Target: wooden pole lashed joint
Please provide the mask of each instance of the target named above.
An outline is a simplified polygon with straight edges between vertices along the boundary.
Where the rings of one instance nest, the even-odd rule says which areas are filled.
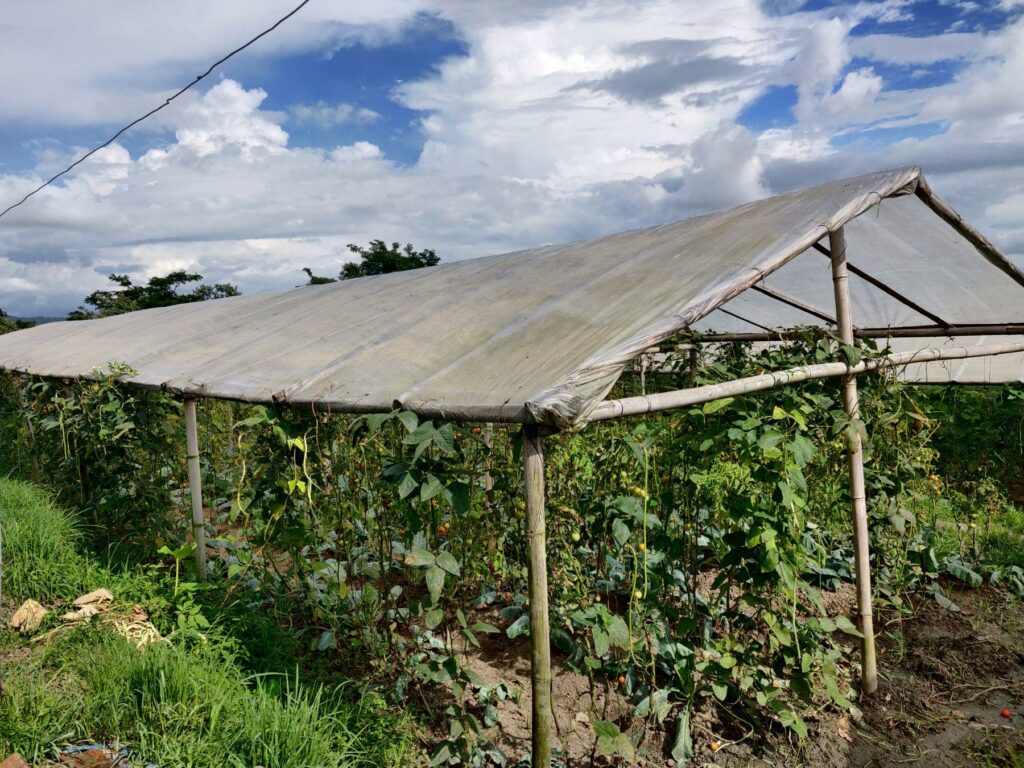
[[[186,446],[192,515],[192,528],[195,547],[195,561],[197,576],[200,581],[207,581],[207,559],[200,461],[198,442],[196,403],[195,398],[185,398],[184,408],[186,435]]]
[[[523,425],[522,441],[526,503],[526,529],[528,552],[528,574],[531,662],[532,704],[532,768],[549,768],[551,763],[552,706],[551,701],[552,684],[546,551],[544,464],[541,429],[534,425]]]
[[[862,635],[862,672],[861,687],[864,693],[874,693],[878,684],[873,625],[872,595],[870,565],[870,551],[862,443],[860,434],[852,428],[847,431],[847,453],[854,534],[854,550],[859,626]],[[829,234],[829,244],[839,337],[844,344],[852,344],[854,340],[844,231],[840,228]],[[860,413],[856,374],[843,377],[842,394],[845,409],[850,421],[860,419]]]

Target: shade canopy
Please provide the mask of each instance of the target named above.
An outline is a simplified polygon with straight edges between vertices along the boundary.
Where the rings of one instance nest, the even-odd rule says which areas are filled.
[[[843,180],[762,200],[719,213],[591,240],[439,265],[419,270],[149,310],[95,320],[46,324],[0,337],[0,368],[45,376],[69,378],[87,376],[117,360],[136,370],[132,383],[185,395],[315,405],[321,411],[364,413],[402,408],[446,419],[539,423],[561,428],[580,427],[616,381],[626,364],[646,349],[687,328],[728,331],[830,324],[832,311],[830,261],[815,246],[827,242],[827,233],[845,225],[849,262],[871,278],[851,277],[854,322],[861,327],[895,328],[950,324],[1011,324],[1024,322],[1024,274],[931,192],[918,168],[907,168]],[[894,291],[926,314],[893,297]]]

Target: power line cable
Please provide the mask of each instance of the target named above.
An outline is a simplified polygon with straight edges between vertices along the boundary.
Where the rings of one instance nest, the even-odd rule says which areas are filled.
[[[199,75],[191,82],[166,99],[164,103],[156,107],[120,129],[104,143],[96,147],[36,188],[27,194],[20,200],[0,212],[0,219],[12,210],[20,206],[33,196],[76,167],[100,150],[108,146],[133,127],[166,107],[173,101],[211,74],[216,68],[276,29],[308,4],[311,0],[303,0],[299,5],[272,25],[242,45],[212,64],[206,71]]]

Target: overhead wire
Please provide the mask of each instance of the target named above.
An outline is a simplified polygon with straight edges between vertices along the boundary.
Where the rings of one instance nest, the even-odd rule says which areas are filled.
[[[99,151],[110,145],[126,132],[168,106],[175,100],[208,76],[219,66],[272,32],[306,6],[312,0],[303,0],[292,10],[269,27],[245,43],[224,56],[209,66],[207,70],[169,97],[161,104],[120,129],[107,140],[84,155],[31,191],[20,200],[0,212],[0,218],[22,205],[35,195],[69,172]]]

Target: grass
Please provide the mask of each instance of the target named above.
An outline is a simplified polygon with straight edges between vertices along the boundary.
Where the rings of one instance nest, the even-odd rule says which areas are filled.
[[[246,675],[216,641],[190,648],[159,642],[140,652],[110,630],[98,626],[63,637],[41,653],[34,653],[7,667],[4,698],[0,700],[0,751],[17,751],[33,762],[52,756],[63,744],[87,741],[128,743],[135,755],[163,766],[255,766],[284,768],[400,765],[410,743],[403,737],[402,726],[379,699],[371,696],[355,703],[341,690],[307,687],[291,677]]]
[[[1024,567],[1024,509],[1011,501],[999,485],[983,481],[970,495],[951,489],[946,492],[942,500],[924,499],[920,510],[937,535],[936,547],[940,554],[959,554],[969,560],[977,560],[987,565]]]
[[[268,617],[208,593],[175,590],[173,580],[156,570],[132,569],[115,573],[103,568],[79,549],[81,537],[74,517],[56,508],[44,493],[26,484],[0,479],[0,501],[3,505],[5,603],[31,596],[44,602],[66,601],[99,584],[109,586],[121,603],[142,602],[168,639],[138,650],[103,623],[56,633],[47,643],[30,643],[8,631],[0,629],[0,657],[4,688],[0,703],[0,754],[19,752],[32,763],[51,758],[67,744],[87,742],[126,743],[140,761],[152,761],[163,768],[213,766],[284,768],[346,768],[350,766],[400,766],[416,758],[413,725],[372,693],[361,695],[350,685],[309,685],[292,668],[295,646]],[[214,622],[200,631],[173,631],[182,615],[198,608],[210,612]],[[226,606],[213,614],[212,606]]]
[[[78,520],[73,514],[54,505],[45,491],[33,485],[0,479],[0,530],[2,534],[3,578],[3,597],[10,602],[19,602],[30,597],[43,602],[49,602],[63,595],[78,595],[88,581],[92,564],[81,552],[82,538]]]

